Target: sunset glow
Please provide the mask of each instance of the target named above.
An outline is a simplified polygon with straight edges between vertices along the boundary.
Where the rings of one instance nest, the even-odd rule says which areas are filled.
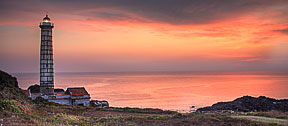
[[[196,126],[210,126],[229,125],[233,126],[260,125],[288,125],[288,0],[0,0],[0,125],[102,125],[169,126],[187,125]]]
[[[146,3],[126,1],[121,3],[115,1],[111,2],[80,2],[69,3],[69,1],[55,1],[47,2],[35,0],[30,0],[26,2],[6,1],[2,1],[1,5],[11,5],[7,8],[1,8],[1,15],[3,15],[0,20],[1,38],[0,55],[1,69],[12,71],[33,72],[39,70],[34,66],[38,64],[39,43],[40,39],[38,25],[47,9],[51,18],[51,21],[55,23],[55,29],[53,34],[56,72],[83,71],[103,72],[108,71],[213,71],[236,71],[243,70],[247,71],[264,70],[287,70],[287,65],[283,63],[288,61],[288,56],[287,31],[288,25],[286,13],[288,5],[286,1],[277,0],[272,2],[265,0],[248,0],[244,2],[233,1],[224,3],[215,3],[208,0],[206,3],[217,5],[221,7],[218,11],[212,11],[213,7],[200,4],[205,9],[201,10],[192,2],[185,1],[183,4],[176,3],[174,12],[169,12],[169,6],[172,2],[162,3],[165,5],[154,6],[150,5],[151,1],[147,1]],[[10,64],[19,59],[23,59],[23,67],[16,63]],[[36,8],[27,5],[42,5],[41,2],[46,4],[40,8]],[[196,17],[198,12],[204,15]],[[189,2],[189,4],[184,6],[184,3]],[[15,18],[21,18],[21,20],[15,20]],[[246,3],[245,7],[241,6]],[[18,37],[14,37],[16,33]]]

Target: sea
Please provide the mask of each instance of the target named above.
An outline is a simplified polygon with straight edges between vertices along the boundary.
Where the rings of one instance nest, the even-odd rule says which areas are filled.
[[[69,87],[85,87],[90,94],[92,100],[107,100],[112,107],[127,107],[150,108],[157,108],[165,110],[171,110],[181,112],[186,112],[193,111],[198,108],[209,106],[215,103],[223,101],[231,101],[237,98],[248,95],[256,97],[261,96],[265,96],[280,99],[288,98],[288,74],[282,74],[274,73],[270,74],[266,72],[264,73],[249,73],[233,72],[229,73],[209,72],[101,72],[97,73],[89,72],[77,72],[73,73],[55,73],[55,88],[60,88],[65,89]],[[14,76],[17,77],[20,88],[25,89],[34,84],[39,84],[39,73],[15,73]]]

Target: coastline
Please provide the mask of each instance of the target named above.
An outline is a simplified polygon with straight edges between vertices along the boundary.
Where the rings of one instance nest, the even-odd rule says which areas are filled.
[[[142,75],[126,74],[95,74],[91,73],[87,74],[73,74],[65,73],[56,76],[55,84],[55,88],[61,88],[65,90],[69,87],[75,87],[80,86],[85,87],[87,91],[91,94],[91,99],[103,100],[107,100],[110,105],[120,107],[135,107],[148,108],[146,107],[158,108],[166,110],[180,110],[189,111],[192,105],[198,108],[213,104],[220,101],[231,101],[239,97],[247,95],[255,97],[264,96],[280,99],[287,98],[288,96],[285,89],[287,89],[288,76],[278,75],[252,75],[210,75],[170,74],[160,74],[156,75],[152,74],[140,74]],[[38,75],[29,74],[27,75],[16,75],[19,83],[19,87],[26,89],[32,84],[38,83],[39,79]]]
[[[235,126],[252,125],[261,125],[265,126],[278,125],[282,126],[288,125],[288,113],[284,111],[266,110],[256,112],[226,111],[217,111],[203,112],[181,113],[173,111],[167,111],[159,109],[143,108],[117,108],[113,107],[105,108],[88,107],[80,106],[72,106],[62,105],[44,100],[37,102],[27,98],[18,86],[18,83],[16,78],[8,74],[1,71],[0,104],[0,124],[4,125],[26,125],[30,126],[39,125],[98,125],[102,126],[123,125],[148,125],[146,126],[155,125],[171,125],[175,126],[182,125],[200,126],[213,125],[231,125]],[[270,97],[265,100],[269,99],[273,101]]]

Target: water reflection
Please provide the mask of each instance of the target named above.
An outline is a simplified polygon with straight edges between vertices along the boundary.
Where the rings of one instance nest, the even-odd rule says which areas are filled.
[[[148,107],[175,110],[188,110],[192,106],[201,107],[211,105],[216,102],[223,101],[229,101],[245,95],[257,96],[264,95],[269,97],[282,98],[288,98],[288,75],[219,75],[203,74],[199,75],[195,74],[170,74],[172,73],[166,74],[138,74],[119,74],[121,73],[113,74],[85,73],[64,73],[60,74],[56,74],[55,88],[62,88],[82,86],[86,87],[86,88],[91,95],[92,99],[108,100],[112,106],[127,107],[125,106],[134,107]],[[37,74],[15,74],[19,81],[20,88],[26,88],[31,84],[38,83],[39,79]]]

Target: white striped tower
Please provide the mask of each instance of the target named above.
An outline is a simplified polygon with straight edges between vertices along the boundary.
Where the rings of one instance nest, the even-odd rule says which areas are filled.
[[[54,70],[53,63],[53,49],[52,34],[52,30],[54,26],[54,24],[50,22],[50,19],[46,13],[46,17],[44,17],[42,22],[41,22],[39,26],[41,29],[41,38],[40,57],[40,91],[42,94],[43,95],[49,95],[54,94],[54,75],[53,68]]]

